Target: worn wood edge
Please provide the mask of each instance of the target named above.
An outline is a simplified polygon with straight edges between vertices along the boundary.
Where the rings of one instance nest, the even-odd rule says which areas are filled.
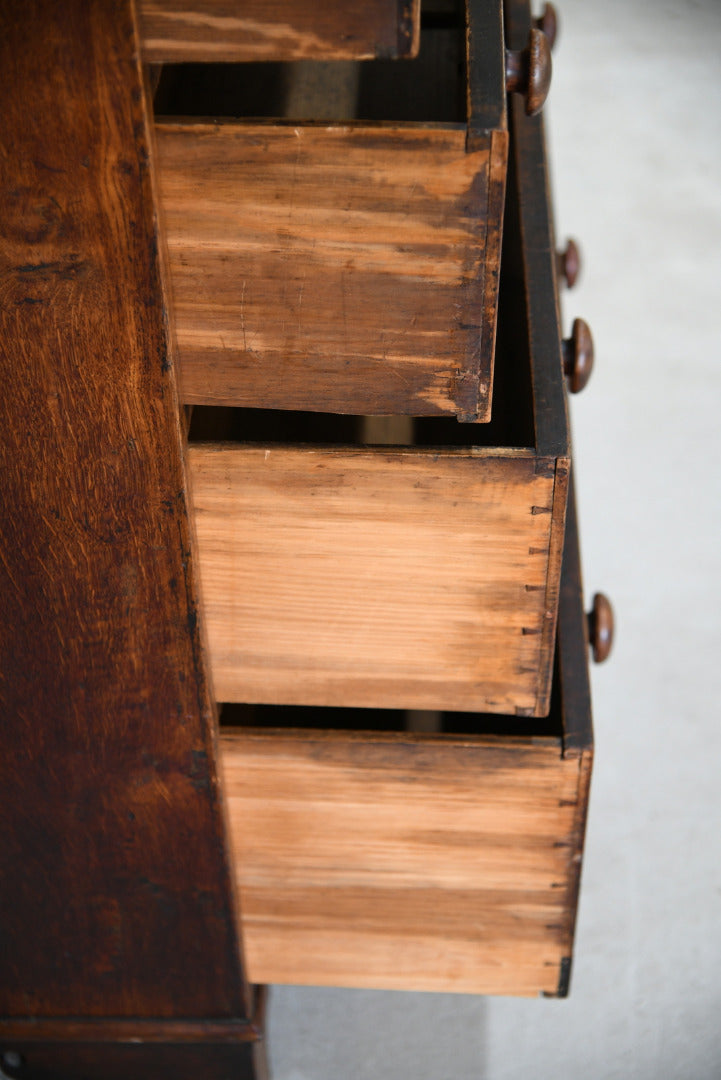
[[[493,408],[493,391],[496,356],[496,347],[499,291],[505,206],[507,165],[509,146],[508,131],[495,131],[491,133],[488,171],[487,198],[483,294],[482,327],[480,346],[480,364],[477,399],[478,403],[477,422],[490,422]],[[483,370],[484,358],[488,358],[487,365],[488,371]]]
[[[499,0],[466,0],[467,144],[469,150],[477,149],[481,143],[485,143],[491,131],[505,130],[507,126],[507,106],[506,102],[504,34],[502,5]]]
[[[467,126],[463,123],[454,121],[428,121],[365,120],[350,118],[339,121],[306,119],[298,120],[291,118],[246,117],[238,118],[231,117],[171,115],[158,114],[155,118],[156,130],[176,133],[180,130],[198,129],[197,134],[227,127],[244,127],[255,130],[266,128],[272,131],[281,128],[337,130],[350,132],[389,133],[394,136],[416,132],[427,133],[432,138],[434,133],[464,132]]]
[[[291,24],[272,20],[266,25],[286,32],[290,42],[305,35],[305,46],[297,40],[294,44],[277,42],[275,47],[263,48],[239,28],[230,26],[233,21],[242,21],[239,17],[207,14],[204,20],[206,26],[216,25],[212,40],[198,41],[193,35],[192,28],[183,34],[161,36],[154,27],[164,12],[153,11],[153,4],[147,0],[138,0],[141,31],[140,37],[143,60],[154,63],[231,63],[255,61],[332,60],[369,60],[379,58],[411,59],[418,53],[420,33],[420,0],[396,0],[395,41],[391,44],[392,27],[389,19],[384,29],[387,45],[372,44],[369,40],[361,46],[353,43],[352,34],[347,33],[333,40],[326,41],[311,32],[294,29]],[[195,0],[200,15],[204,6],[202,0]],[[173,4],[168,3],[159,7],[171,8]]]
[[[0,1040],[6,1042],[40,1042],[140,1043],[251,1042],[263,1037],[262,1025],[255,1021],[190,1020],[174,1021],[114,1018],[95,1022],[84,1018],[70,1018],[66,1020],[40,1018],[36,1019],[15,1018],[0,1020]]]
[[[492,734],[464,735],[436,732],[369,731],[352,729],[288,728],[258,727],[223,727],[220,736],[221,757],[226,751],[234,751],[238,744],[248,742],[266,742],[270,740],[282,740],[295,741],[328,749],[331,754],[334,750],[334,744],[339,748],[345,745],[381,746],[386,745],[431,748],[440,745],[445,745],[453,749],[476,749],[486,746],[490,749],[514,752],[527,752],[537,748],[557,751],[560,760],[562,751],[562,740],[555,735],[520,736],[509,734]]]
[[[302,451],[310,455],[316,454],[331,456],[386,457],[390,455],[397,457],[465,458],[480,459],[528,459],[536,461],[536,456],[530,447],[445,446],[441,448],[433,446],[398,445],[388,446],[383,445],[367,446],[352,444],[293,443],[281,444],[270,441],[245,444],[229,441],[190,443],[187,450],[190,472],[196,467],[191,463],[219,453],[236,451],[240,454],[250,449],[258,451],[268,449],[281,453]]]
[[[212,711],[210,715],[204,712],[203,738],[212,795],[220,821],[221,835],[218,839],[218,855],[223,868],[231,911],[232,924],[229,928],[229,936],[233,942],[244,1014],[248,1017],[255,1005],[242,957],[242,931],[237,881],[230,858],[230,822],[219,765],[219,714],[212,684],[212,671],[203,616],[204,609],[201,577],[195,567],[192,580],[193,597],[188,600],[196,620],[196,633],[193,638],[196,665],[203,672]],[[170,381],[177,443],[186,494],[186,512],[190,554],[197,550],[195,517],[193,513],[191,476],[187,460],[187,437],[191,418],[180,402],[172,283],[157,173],[157,136],[153,119],[153,87],[148,65],[142,63],[142,57],[138,54],[137,63],[143,88],[142,104],[149,158],[148,168],[153,204],[161,287],[164,301],[164,326],[171,376]],[[140,18],[137,2],[132,4],[136,41],[140,41]]]
[[[563,571],[563,558],[565,539],[567,504],[570,464],[570,458],[559,458],[553,463],[554,473],[553,503],[544,607],[544,619],[540,655],[536,715],[540,717],[547,716],[549,712],[553,678],[554,656],[556,650],[558,613]]]
[[[398,59],[413,59],[417,57],[420,47],[421,13],[421,0],[397,0],[398,8]]]

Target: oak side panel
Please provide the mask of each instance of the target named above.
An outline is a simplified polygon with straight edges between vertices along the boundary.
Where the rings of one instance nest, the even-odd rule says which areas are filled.
[[[492,353],[481,352],[482,321],[496,318],[493,289],[483,283],[487,255],[496,271],[500,250],[500,222],[486,250],[490,145],[467,154],[464,128],[228,123],[218,125],[158,123],[159,185],[169,251],[183,400],[188,403],[316,410],[360,414],[475,414],[488,408]],[[494,150],[493,212],[499,205],[504,140]]]
[[[533,713],[537,705],[540,651],[547,614],[547,582],[554,490],[554,470],[528,452],[382,450],[199,444],[188,449],[210,659],[218,701]]]
[[[311,5],[305,0],[139,0],[141,36],[144,59],[153,62],[193,62],[323,59],[367,59],[375,57],[413,57],[418,51],[420,28],[420,0],[364,0],[364,4],[344,4],[334,0],[315,0]]]
[[[575,879],[578,853],[576,841],[581,761],[562,759],[558,739],[436,738],[419,736],[238,730],[221,735],[222,762],[231,815],[232,843],[241,894],[246,955],[251,978],[283,983],[521,995],[557,994],[570,955],[569,882]]]
[[[200,641],[176,390],[158,262],[147,127],[132,6],[128,2],[17,0],[0,7],[2,150],[0,157],[0,365],[4,389],[0,402],[0,593],[2,597],[0,709],[0,826],[3,887],[0,896],[0,1017],[37,1019],[33,1038],[43,1038],[43,1019],[70,1017],[243,1018],[248,1012],[215,763],[214,716]]]

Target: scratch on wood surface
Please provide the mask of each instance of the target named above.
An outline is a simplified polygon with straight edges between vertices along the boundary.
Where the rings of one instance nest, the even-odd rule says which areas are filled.
[[[292,43],[295,50],[299,55],[328,52],[329,46],[325,40],[308,31],[301,33],[288,23],[273,24],[268,22],[234,16],[213,15],[206,12],[201,13],[196,11],[184,12],[176,10],[166,11],[157,5],[146,4],[144,11],[146,20],[150,17],[157,20],[165,20],[171,24],[184,23],[195,30],[202,27],[218,32],[224,36],[241,34],[249,37],[256,36],[265,42],[270,52],[278,48],[278,43]],[[144,40],[144,50],[149,51],[169,44],[164,38],[149,37]],[[226,41],[220,40],[202,43],[206,51],[224,51]]]

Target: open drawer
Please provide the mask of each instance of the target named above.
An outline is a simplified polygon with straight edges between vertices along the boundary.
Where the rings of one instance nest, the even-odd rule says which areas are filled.
[[[368,445],[368,426],[361,418],[261,410],[195,411],[188,454],[211,667],[218,700],[250,703],[489,711],[540,716],[548,712],[569,464],[569,443],[552,237],[545,181],[541,119],[524,117],[521,109],[513,133],[504,242],[494,420],[484,425],[459,424],[449,418],[418,418],[408,425],[410,445]]]
[[[138,0],[143,59],[156,63],[296,60],[314,58],[319,60],[414,56],[417,52],[420,21],[420,0],[364,0],[363,4],[342,4],[335,0],[268,0]]]
[[[259,982],[504,994],[565,994],[568,984],[592,757],[592,738],[585,617],[583,613],[575,515],[569,512],[552,709],[548,718],[522,722],[490,715],[441,714],[439,735],[404,732],[409,717],[400,712],[263,708],[223,711],[226,723],[246,722],[254,727],[221,726],[221,758],[249,976]]]
[[[372,61],[355,66],[239,65],[232,71],[180,76],[158,99],[158,107],[181,115],[161,117],[156,124],[159,197],[167,239],[182,396],[186,403],[379,415],[454,415],[467,420],[489,420],[507,153],[506,58],[501,5],[469,3],[467,16],[462,4],[452,3],[425,18],[419,57],[410,61]],[[213,111],[217,119],[188,119],[189,112]],[[316,89],[308,98],[308,79]]]

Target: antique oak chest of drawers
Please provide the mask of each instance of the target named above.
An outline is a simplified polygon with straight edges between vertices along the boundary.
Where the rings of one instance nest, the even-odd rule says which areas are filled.
[[[263,996],[254,983],[283,982],[528,994],[567,993],[593,744],[566,393],[586,380],[591,353],[583,324],[562,340],[542,119],[530,116],[547,90],[548,48],[523,0],[427,5],[422,32],[418,4],[367,4],[367,21],[326,1],[315,10],[291,0],[230,11],[225,0],[128,0],[109,6],[98,0],[8,0],[0,9],[4,143],[0,164],[1,455],[0,578],[4,610],[0,691],[3,865],[0,1066],[11,1077],[263,1077]],[[237,78],[285,93],[285,103],[205,116],[181,107],[205,76],[172,61],[240,61]],[[358,107],[312,114],[303,87],[331,59]],[[165,63],[153,116],[150,64]]]

